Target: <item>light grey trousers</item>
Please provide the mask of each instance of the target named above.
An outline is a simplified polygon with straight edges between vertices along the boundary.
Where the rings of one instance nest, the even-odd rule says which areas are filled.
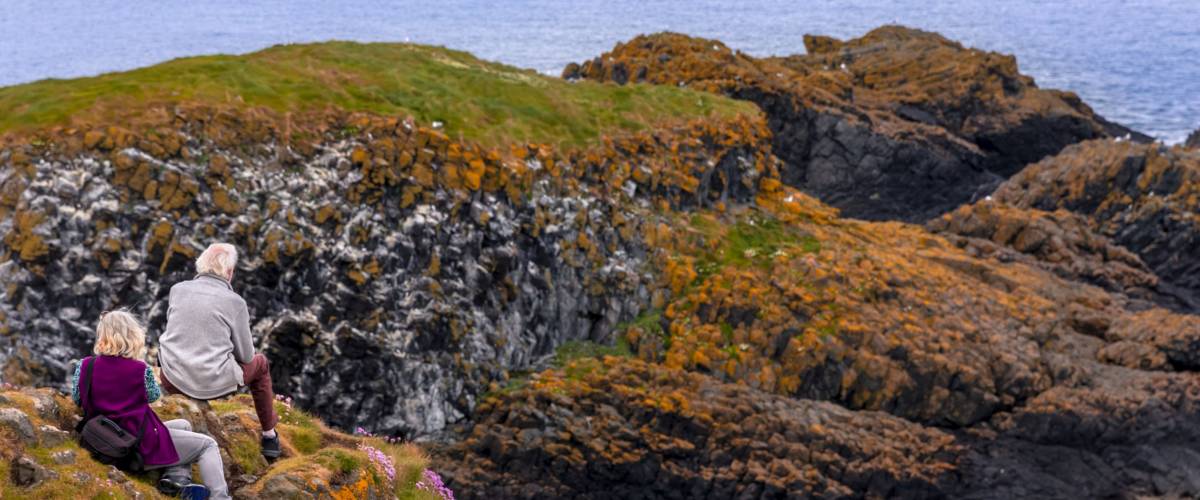
[[[163,422],[168,428],[179,458],[179,462],[165,467],[164,474],[174,473],[191,477],[191,464],[198,462],[203,483],[210,491],[210,499],[215,500],[226,500],[231,499],[225,478],[222,460],[217,442],[210,436],[192,431],[192,426],[187,420],[177,419]]]

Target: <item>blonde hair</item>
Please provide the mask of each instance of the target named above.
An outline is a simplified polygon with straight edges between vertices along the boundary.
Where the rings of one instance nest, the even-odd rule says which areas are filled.
[[[145,356],[145,329],[134,315],[124,310],[117,310],[101,314],[96,330],[97,337],[94,349],[94,354],[120,357],[139,360]]]
[[[232,245],[227,243],[213,243],[195,260],[196,273],[210,273],[229,278],[235,268],[237,262],[238,256],[236,248]]]

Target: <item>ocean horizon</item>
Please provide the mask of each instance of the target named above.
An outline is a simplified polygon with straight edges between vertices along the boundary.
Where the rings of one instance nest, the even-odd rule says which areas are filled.
[[[251,5],[230,0],[173,4],[168,8],[108,0],[52,2],[55,16],[46,16],[47,2],[15,0],[0,11],[0,85],[12,85],[50,78],[75,78],[142,67],[178,57],[219,53],[246,53],[277,44],[338,40],[415,42],[465,50],[484,58],[557,76],[566,63],[588,59],[637,34],[668,31],[719,39],[729,46],[757,56],[802,53],[804,33],[853,38],[883,24],[899,24],[937,32],[969,46],[1016,55],[1022,72],[1035,78],[1040,87],[1075,91],[1103,116],[1170,143],[1179,142],[1200,125],[1200,81],[1190,72],[1200,51],[1200,3],[1184,0],[1083,1],[1041,2],[1036,0],[935,2],[903,0],[880,6],[868,1],[814,1],[799,5],[781,0],[675,2],[655,1],[562,2],[529,0],[495,3],[462,0],[435,3],[349,0],[334,4],[309,0],[255,2]]]

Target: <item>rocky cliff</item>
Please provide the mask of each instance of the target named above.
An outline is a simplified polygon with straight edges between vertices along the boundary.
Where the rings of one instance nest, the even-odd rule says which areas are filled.
[[[745,202],[757,188],[758,178],[777,168],[767,146],[770,134],[752,109],[730,104],[731,113],[707,116],[702,94],[676,91],[692,108],[673,120],[665,111],[629,109],[661,115],[653,131],[620,131],[586,145],[513,142],[502,147],[448,137],[447,131],[403,118],[343,111],[279,112],[267,106],[246,109],[213,102],[175,102],[125,120],[139,129],[93,123],[15,135],[0,153],[0,262],[0,328],[5,379],[15,383],[62,384],[73,361],[90,348],[94,321],[101,310],[124,305],[147,317],[153,333],[164,325],[168,287],[192,275],[191,261],[209,241],[230,241],[242,249],[236,288],[248,301],[260,347],[271,357],[276,388],[341,428],[361,427],[414,437],[431,435],[470,412],[478,392],[510,370],[528,369],[565,341],[581,339],[606,341],[615,325],[636,315],[649,300],[641,219],[646,211]],[[598,85],[579,87],[493,65],[475,72],[528,91],[569,93],[563,99],[630,100],[626,94]],[[350,47],[349,57],[374,47]]]
[[[1200,317],[1173,312],[1124,295],[1126,288],[1087,285],[1094,277],[1078,269],[1051,266],[1055,256],[1071,255],[1121,276],[1100,285],[1122,285],[1153,274],[1133,255],[1100,238],[1066,240],[1053,251],[1009,260],[978,252],[913,225],[849,221],[801,194],[786,189],[759,194],[755,211],[696,214],[659,222],[660,277],[673,294],[660,310],[629,325],[625,333],[635,359],[616,357],[577,361],[498,390],[481,405],[465,440],[437,453],[457,488],[487,496],[573,496],[601,498],[642,493],[654,497],[876,497],[1067,498],[1136,495],[1189,495],[1200,491],[1197,456],[1200,380],[1194,371],[1200,338]],[[1080,229],[1063,214],[1047,214],[1047,224],[995,223],[1024,242],[1048,226],[1069,234]],[[963,231],[982,241],[984,232]]]
[[[1039,89],[1031,78],[1018,72],[1015,57],[965,47],[933,33],[889,25],[847,42],[820,36],[805,36],[806,55],[757,58],[732,50],[718,41],[670,33],[639,36],[589,61],[567,66],[562,76],[617,82],[650,82],[705,90],[757,103],[766,114],[774,137],[773,152],[786,163],[782,181],[814,195],[853,218],[922,221],[982,196],[1023,166],[1078,141],[1099,137],[1128,135],[1140,140],[1149,138],[1103,119],[1071,92]]]
[[[964,47],[934,34],[887,26],[849,42],[809,36],[806,56],[751,58],[714,41],[669,34],[640,37],[595,60],[566,69],[569,83],[435,48],[390,44],[325,44],[278,47],[246,56],[185,59],[134,72],[0,89],[0,364],[5,382],[62,387],[71,362],[88,350],[96,314],[115,305],[131,307],[161,329],[168,286],[191,275],[191,260],[210,240],[230,241],[244,251],[234,286],[248,299],[257,343],[271,358],[276,388],[335,426],[428,440],[430,459],[462,497],[684,498],[891,497],[1055,497],[1200,496],[1200,327],[1194,281],[1196,150],[1135,143],[1137,135],[1105,121],[1071,93],[1038,89],[1010,57]],[[203,418],[239,426],[224,438],[242,492],[249,495],[368,495],[380,485],[320,446],[346,447],[348,437],[309,421],[321,437],[285,435],[299,454],[293,468],[255,469],[236,430],[253,427],[244,400],[233,400]],[[38,444],[3,459],[10,472],[51,469]],[[162,411],[184,411],[174,399]]]

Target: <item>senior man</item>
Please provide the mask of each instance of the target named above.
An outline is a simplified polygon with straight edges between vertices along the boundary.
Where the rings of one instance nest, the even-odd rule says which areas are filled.
[[[196,260],[196,277],[176,284],[170,289],[166,328],[159,340],[159,358],[161,384],[168,393],[183,394],[198,400],[214,399],[236,392],[240,385],[249,387],[262,430],[262,454],[270,460],[280,456],[280,442],[274,428],[278,420],[273,407],[274,396],[268,361],[263,354],[254,352],[246,302],[231,286],[237,259],[236,247],[225,243],[216,243],[209,246]]]

